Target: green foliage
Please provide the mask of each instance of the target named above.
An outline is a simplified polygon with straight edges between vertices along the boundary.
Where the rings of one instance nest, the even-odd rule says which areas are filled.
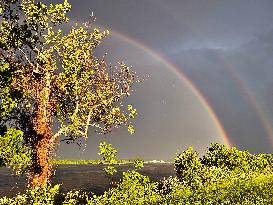
[[[39,191],[31,196],[38,197],[30,202],[31,198],[28,191],[28,195],[17,195],[16,197],[12,198],[3,197],[0,201],[0,205],[16,204],[20,204],[24,205],[29,204],[52,204],[52,200],[56,200],[53,204],[68,204],[72,205],[77,204],[98,204],[102,205],[111,204],[160,204],[169,205],[200,204],[205,205],[216,204],[231,205],[229,204],[258,205],[267,205],[273,203],[273,176],[272,172],[266,173],[265,172],[261,173],[256,172],[249,175],[245,175],[234,177],[224,180],[220,180],[217,182],[208,184],[204,184],[198,188],[193,188],[182,183],[177,178],[169,178],[162,181],[165,187],[158,192],[158,184],[152,182],[146,177],[133,171],[126,173],[117,188],[113,188],[107,191],[101,196],[90,195],[76,191],[65,194],[55,193],[58,191],[51,191],[51,196],[44,194],[40,194],[44,191]],[[44,197],[48,197],[47,201]]]
[[[11,168],[17,173],[15,174],[20,174],[22,173],[30,166],[31,162],[31,151],[27,150],[25,146],[21,145],[23,138],[23,132],[19,130],[13,129],[7,129],[4,133],[4,135],[0,135],[0,166],[6,166]],[[5,129],[3,127],[1,128],[0,126],[0,130],[1,130]]]
[[[71,5],[66,1],[68,0],[64,0],[64,4],[54,4],[56,5],[50,4],[50,6],[49,7],[41,2],[36,2],[33,0],[23,0],[21,5],[24,12],[27,16],[27,21],[33,30],[43,29],[44,30],[45,30],[51,27],[50,23],[54,26],[63,22],[68,22],[68,17],[67,19],[66,13],[71,10]]]
[[[87,193],[78,191],[73,192],[71,191],[67,193],[64,197],[64,199],[62,203],[64,205],[76,205],[87,204],[89,199],[89,195],[88,197]]]
[[[205,155],[201,158],[198,157],[198,153],[193,151],[192,147],[189,148],[181,154],[177,155],[174,162],[177,178],[185,183],[191,183],[199,186],[198,184],[208,180],[208,177],[211,176],[218,178],[230,173],[232,171],[240,173],[245,173],[257,171],[261,171],[268,167],[273,168],[273,162],[271,154],[251,154],[246,151],[240,151],[235,148],[227,148],[223,145],[216,143],[212,143],[211,147],[208,150]]]
[[[0,205],[29,205],[27,199],[27,195],[24,194],[20,195],[22,194],[18,194],[16,197],[12,198],[4,197],[0,199]]]
[[[235,148],[227,148],[223,145],[214,142],[211,147],[202,158],[198,158],[198,153],[193,151],[191,147],[175,158],[175,168],[179,183],[175,183],[177,186],[167,186],[167,190],[162,188],[167,193],[166,197],[167,204],[251,204],[271,204],[272,202],[271,196],[273,195],[272,182],[273,171],[272,162],[272,155],[264,154],[253,155],[246,151],[240,151]],[[164,184],[172,184],[167,182]],[[161,186],[163,187],[164,182]]]
[[[108,144],[104,141],[102,144],[101,142],[99,146],[100,150],[100,154],[99,152],[98,154],[103,156],[103,162],[108,164],[108,167],[104,168],[104,170],[107,174],[112,175],[117,172],[117,171],[114,166],[114,165],[118,164],[118,162],[116,158],[117,152],[117,150],[116,149],[112,147],[112,144]]]
[[[227,168],[214,166],[209,166],[202,164],[202,169],[195,173],[192,173],[191,183],[185,183],[176,177],[165,178],[159,182],[153,182],[147,177],[135,171],[128,171],[123,173],[123,178],[117,183],[116,187],[108,190],[102,195],[98,196],[88,193],[77,191],[71,191],[65,194],[59,193],[59,185],[52,187],[50,186],[38,189],[28,190],[26,194],[18,195],[13,198],[4,197],[0,199],[0,205],[17,204],[25,205],[40,204],[54,204],[59,205],[63,204],[72,205],[81,205],[85,204],[94,205],[104,205],[111,204],[116,205],[131,204],[144,205],[149,204],[172,205],[182,205],[186,204],[201,205],[208,205],[217,204],[228,205],[232,204],[249,205],[264,205],[273,204],[273,169],[269,166],[261,170],[252,171],[252,170],[245,171],[232,170]],[[181,158],[186,159],[188,165],[200,164],[196,162],[198,154],[190,148],[183,152],[183,155]],[[193,159],[194,163],[190,162],[190,159]],[[197,171],[192,168],[191,171]]]
[[[18,174],[23,173],[30,164],[31,152],[26,150],[26,146],[22,146],[21,144],[23,140],[23,132],[14,128],[8,128],[5,124],[11,114],[17,106],[18,103],[22,97],[22,93],[18,90],[11,87],[12,79],[12,71],[8,62],[2,59],[1,58],[0,65],[0,100],[1,98],[0,105],[0,166],[6,166],[11,168]]]
[[[272,204],[273,200],[272,198],[273,194],[272,183],[273,185],[273,175],[272,170],[268,173],[262,173],[256,172],[251,174],[239,175],[234,175],[224,179],[219,179],[216,181],[209,183],[203,183],[199,188],[195,187],[187,186],[180,182],[176,183],[175,182],[176,186],[172,186],[172,191],[165,195],[164,200],[160,203],[163,204],[221,204],[225,205],[236,204],[252,205],[257,204]]]
[[[169,176],[171,177],[165,178],[165,177],[160,181],[158,185],[157,190],[160,194],[166,195],[170,193],[180,184],[178,178],[176,177]]]
[[[115,165],[119,164],[119,162],[117,159],[117,150],[111,146],[113,145],[111,144],[109,144],[104,141],[105,142],[100,143],[99,148],[100,146],[100,153],[97,154],[102,155],[103,159],[102,162],[109,165],[107,166],[109,167],[104,168],[104,170],[107,174],[112,175],[116,173],[117,171],[114,166]],[[141,169],[144,165],[144,161],[140,159],[135,159],[133,162],[135,169]]]
[[[135,159],[134,161],[134,165],[135,169],[140,169],[144,167],[144,161],[140,159]]]
[[[22,93],[18,90],[11,87],[13,81],[12,76],[12,71],[8,62],[4,60],[1,60],[0,65],[0,100],[1,98],[0,105],[0,166],[6,166],[12,168],[17,174],[21,174],[28,168],[31,163],[31,152],[27,148],[27,147],[22,145],[23,139],[23,132],[17,129],[13,128],[7,128],[5,123],[8,119],[17,106],[18,102],[22,99]]]
[[[52,205],[56,204],[56,202],[60,194],[59,191],[59,184],[58,184],[53,187],[51,186],[42,187],[38,187],[34,189],[31,189],[27,190],[26,194],[19,194],[15,197],[13,198],[9,198],[5,197],[1,199],[0,200],[0,205]]]
[[[0,60],[0,97],[1,101],[0,106],[0,115],[1,123],[5,122],[8,118],[8,117],[14,110],[16,108],[19,101],[22,97],[22,93],[17,89],[11,87],[12,79],[12,71],[10,67],[8,62],[4,60]]]
[[[52,113],[58,122],[61,123],[61,129],[55,134],[68,136],[68,140],[74,140],[79,136],[83,136],[87,137],[87,130],[88,126],[92,126],[102,133],[110,132],[114,126],[115,127],[128,123],[128,131],[133,134],[134,130],[130,122],[137,114],[132,105],[128,105],[128,113],[119,106],[117,102],[121,103],[121,99],[129,95],[132,84],[139,81],[136,76],[126,64],[120,63],[115,69],[107,65],[106,60],[96,58],[93,54],[93,50],[100,44],[102,39],[108,35],[110,31],[101,31],[97,28],[93,28],[92,23],[88,22],[81,25],[77,24],[71,28],[68,34],[64,34],[59,25],[67,23],[69,20],[66,15],[71,9],[71,5],[65,0],[63,4],[47,5],[35,0],[20,0],[12,1],[4,0],[0,5],[2,12],[0,15],[3,19],[0,25],[0,47],[3,51],[0,55],[9,57],[7,59],[14,71],[12,77],[16,82],[16,87],[24,92],[24,101],[22,101],[22,107],[27,108],[25,112],[30,111],[34,107],[33,101],[38,100],[34,97],[36,90],[35,85],[39,85],[43,87],[47,84],[51,84],[51,91],[53,98],[47,100],[55,103]],[[44,81],[46,75],[48,77],[46,83]],[[63,72],[55,72],[60,69]],[[68,125],[64,124],[69,121]],[[5,63],[3,67],[7,67]]]
[[[198,176],[198,173],[200,173],[202,169],[202,165],[197,152],[194,152],[192,147],[190,147],[186,150],[182,152],[184,153],[177,155],[177,156],[174,161],[174,163],[176,174],[179,180],[183,181],[186,183],[194,183],[197,181],[198,183],[199,179],[195,176]]]
[[[27,193],[28,197],[28,203],[31,204],[42,204],[53,205],[55,201],[57,196],[59,193],[59,184],[58,184],[53,187],[49,186],[43,187],[37,187],[34,189],[27,190],[29,191]]]
[[[1,0],[0,5],[0,126],[9,123],[10,127],[21,130],[24,134],[20,141],[25,147],[16,147],[16,159],[11,162],[12,166],[29,155],[18,156],[25,149],[31,149],[34,160],[29,170],[39,170],[46,175],[39,173],[33,174],[36,178],[34,186],[46,182],[51,170],[42,169],[44,163],[49,164],[50,153],[58,137],[64,134],[66,142],[74,142],[81,137],[88,138],[88,130],[91,125],[100,134],[108,133],[124,124],[128,126],[128,132],[134,134],[134,128],[131,122],[135,117],[137,113],[132,105],[124,106],[122,100],[130,95],[133,85],[140,81],[131,68],[124,63],[119,63],[114,67],[110,66],[106,61],[105,55],[101,58],[94,56],[94,49],[101,45],[101,40],[108,35],[109,31],[103,31],[93,26],[93,22],[77,23],[66,33],[61,29],[70,23],[67,14],[72,7],[67,0],[60,4],[46,4],[36,0]],[[110,174],[114,174],[116,171],[113,165],[117,163],[116,159],[106,160],[109,165],[105,170]],[[59,122],[59,129],[56,133],[52,133],[52,127],[53,121]],[[1,165],[8,164],[3,162],[11,151],[5,151],[5,155],[1,155]],[[45,140],[49,146],[40,147]],[[13,141],[13,145],[18,145],[18,141]],[[15,140],[15,136],[9,139]],[[38,176],[47,176],[42,178]]]
[[[235,148],[236,147],[228,148],[227,148],[223,145],[221,145],[217,143],[212,143],[211,147],[209,148],[207,152],[204,156],[201,163],[207,166],[214,166],[222,168],[226,168],[230,170],[238,170],[246,172],[251,171],[257,171],[265,169],[268,166],[273,167],[273,155],[271,154],[251,154],[247,151],[240,151]]]
[[[93,205],[98,204],[102,204],[100,205],[107,204],[119,205],[126,204],[134,204],[138,205],[143,204],[155,204],[160,199],[160,195],[156,193],[158,182],[151,182],[147,176],[144,176],[139,173],[135,171],[129,171],[123,173],[123,179],[118,183],[117,188],[113,188],[104,193],[103,196],[93,197],[89,203]]]

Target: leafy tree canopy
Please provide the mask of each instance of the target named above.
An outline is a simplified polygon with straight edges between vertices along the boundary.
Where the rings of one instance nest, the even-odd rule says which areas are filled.
[[[123,106],[122,99],[130,94],[133,84],[140,81],[130,67],[123,63],[119,63],[115,66],[111,66],[106,62],[105,55],[101,58],[95,57],[94,51],[100,44],[102,39],[108,35],[110,31],[103,31],[94,27],[92,21],[81,24],[75,24],[67,33],[61,29],[70,25],[67,14],[72,6],[65,0],[63,4],[48,5],[34,0],[1,0],[0,5],[0,76],[1,77],[0,90],[1,101],[0,106],[0,124],[6,132],[0,133],[2,141],[7,134],[14,141],[15,149],[24,156],[30,156],[28,150],[31,151],[32,162],[30,167],[31,175],[30,183],[34,185],[47,183],[52,168],[48,163],[54,152],[54,146],[61,135],[65,136],[65,140],[74,141],[81,137],[88,138],[88,130],[91,125],[97,132],[103,134],[107,133],[123,124],[127,124],[129,133],[135,133],[131,121],[136,115],[136,109],[131,105]],[[54,122],[58,122],[59,130],[53,134],[52,127]],[[5,129],[8,123],[10,128]],[[13,132],[7,129],[15,129]]]

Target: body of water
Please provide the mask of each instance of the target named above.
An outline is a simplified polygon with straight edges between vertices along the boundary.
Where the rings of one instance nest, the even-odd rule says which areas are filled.
[[[109,176],[102,170],[108,165],[99,164],[97,165],[87,164],[84,165],[57,165],[55,173],[51,180],[53,185],[61,183],[63,185],[59,188],[63,192],[67,192],[71,190],[81,190],[94,193],[98,195],[101,194],[108,189],[111,188],[111,183],[112,181],[116,182],[120,180],[122,176],[122,172],[134,169],[133,164],[116,165],[118,172],[113,176]],[[12,171],[9,168],[3,167],[0,170],[0,197],[7,196],[15,196],[19,192],[24,193],[27,185],[27,175],[18,176],[14,175]],[[153,181],[159,181],[164,177],[175,176],[174,166],[170,163],[147,163],[139,172],[149,177]]]

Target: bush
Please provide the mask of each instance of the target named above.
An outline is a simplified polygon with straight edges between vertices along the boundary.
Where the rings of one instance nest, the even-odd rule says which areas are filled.
[[[89,198],[87,193],[85,192],[76,191],[74,192],[71,191],[67,193],[64,197],[62,204],[65,205],[77,205],[88,204],[88,200]]]
[[[25,145],[22,145],[23,137],[23,132],[19,130],[7,128],[8,127],[0,125],[0,167],[4,166],[9,167],[14,171],[15,171],[17,175],[24,173],[31,163],[31,153],[27,148]]]
[[[215,204],[228,205],[232,204],[253,205],[264,205],[273,204],[273,174],[272,170],[266,169],[262,173],[258,172],[254,172],[247,174],[241,174],[234,172],[230,172],[229,177],[224,177],[217,180],[212,180],[207,183],[203,183],[198,187],[194,187],[188,186],[181,182],[175,182],[175,187],[173,184],[171,191],[167,195],[163,195],[160,204],[164,204],[168,205],[175,204],[197,204],[208,205]],[[216,168],[217,172],[220,171],[220,168]],[[216,174],[214,178],[216,178]]]
[[[198,157],[199,154],[190,147],[181,154],[178,154],[174,162],[175,169],[177,178],[185,183],[189,184],[196,183],[201,180],[204,171],[206,172],[209,167],[212,169],[216,168],[220,168],[224,172],[228,171],[245,172],[250,172],[261,171],[268,167],[269,168],[273,168],[273,163],[272,154],[251,154],[247,151],[240,151],[233,147],[231,148],[227,148],[223,145],[216,143],[212,143],[211,147],[208,150],[202,159]]]
[[[0,205],[31,205],[29,204],[37,205],[44,204],[48,205],[52,205],[56,204],[57,199],[60,194],[59,192],[59,188],[60,184],[58,184],[54,186],[55,187],[50,186],[39,188],[38,188],[27,190],[26,194],[19,194],[15,197],[13,198],[9,198],[5,197],[1,199],[0,200]]]
[[[174,162],[175,169],[177,178],[185,183],[190,185],[199,181],[198,176],[202,169],[203,168],[200,160],[199,159],[198,154],[197,152],[193,152],[193,148],[191,147],[190,147],[185,151],[183,151],[183,153],[178,155],[175,159]]]
[[[123,177],[121,181],[117,185],[117,187],[105,192],[102,196],[94,197],[89,201],[88,205],[89,204],[95,205],[100,204],[100,205],[107,204],[115,205],[132,204],[140,205],[145,204],[157,204],[157,203],[161,197],[157,192],[157,188],[158,184],[157,182],[150,182],[149,178],[135,171],[129,171],[123,173]]]
[[[201,164],[208,166],[214,166],[222,168],[226,168],[230,170],[235,170],[247,172],[250,171],[260,171],[264,169],[269,166],[269,167],[273,167],[273,165],[272,154],[251,154],[247,151],[240,151],[235,148],[236,147],[228,148],[227,148],[223,145],[221,145],[217,143],[212,143],[211,147],[208,150],[204,156],[201,160]]]
[[[180,181],[173,183],[167,181],[163,182],[165,189],[163,189],[164,197],[163,204],[246,204],[273,204],[273,177],[272,154],[251,154],[247,151],[240,151],[235,148],[227,148],[223,145],[214,142],[202,159],[198,157],[198,153],[193,151],[191,147],[175,158],[175,168],[177,177]]]
[[[169,194],[171,192],[176,188],[179,183],[179,181],[177,177],[173,177],[171,176],[167,178],[164,177],[159,183],[157,188],[159,193],[165,195]]]
[[[12,198],[4,197],[0,199],[0,205],[79,205],[88,204],[89,195],[85,192],[78,191],[78,190],[73,192],[71,191],[65,194],[59,192],[59,190],[60,184],[58,184],[54,186],[53,187],[49,185],[46,187],[27,190],[26,194],[19,194],[15,197]]]

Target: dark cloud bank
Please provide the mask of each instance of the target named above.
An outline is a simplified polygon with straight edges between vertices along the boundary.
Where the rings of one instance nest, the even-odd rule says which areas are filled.
[[[84,20],[93,11],[97,19],[97,24],[112,29],[141,42],[148,47],[160,53],[173,63],[193,81],[215,111],[230,137],[237,147],[241,149],[247,149],[252,152],[272,152],[273,136],[269,136],[268,128],[273,129],[273,23],[273,0],[236,0],[222,1],[206,0],[202,1],[194,0],[189,1],[179,0],[152,0],[148,1],[140,0],[117,0],[113,1],[99,0],[72,0],[73,11],[70,15],[72,19]],[[158,66],[158,74],[136,91],[138,96],[130,99],[135,104],[145,113],[140,115],[136,122],[142,136],[131,137],[122,129],[114,134],[115,138],[108,139],[120,147],[122,157],[144,156],[148,158],[156,158],[169,159],[173,157],[177,149],[192,145],[201,150],[205,149],[209,142],[214,140],[217,133],[211,122],[207,122],[208,117],[186,87],[173,76],[167,76],[160,62],[152,58],[151,62],[146,60],[141,61],[139,56],[146,56],[136,48],[127,48],[126,42],[118,40],[115,36],[109,38],[106,48],[113,51],[115,57],[128,56],[127,60],[137,68],[145,68],[144,73],[155,72]],[[81,157],[86,158],[95,158],[98,151],[96,147],[100,138],[92,137],[87,149],[87,154],[77,155],[75,149],[72,153],[72,147],[61,146],[61,158]],[[178,113],[174,108],[179,102],[181,106]],[[175,125],[178,120],[181,125],[179,130]],[[164,110],[159,114],[155,114],[158,110]],[[177,89],[172,89],[173,83]],[[267,121],[267,128],[263,122]],[[164,127],[165,132],[161,133]],[[173,91],[173,96],[169,93]]]

